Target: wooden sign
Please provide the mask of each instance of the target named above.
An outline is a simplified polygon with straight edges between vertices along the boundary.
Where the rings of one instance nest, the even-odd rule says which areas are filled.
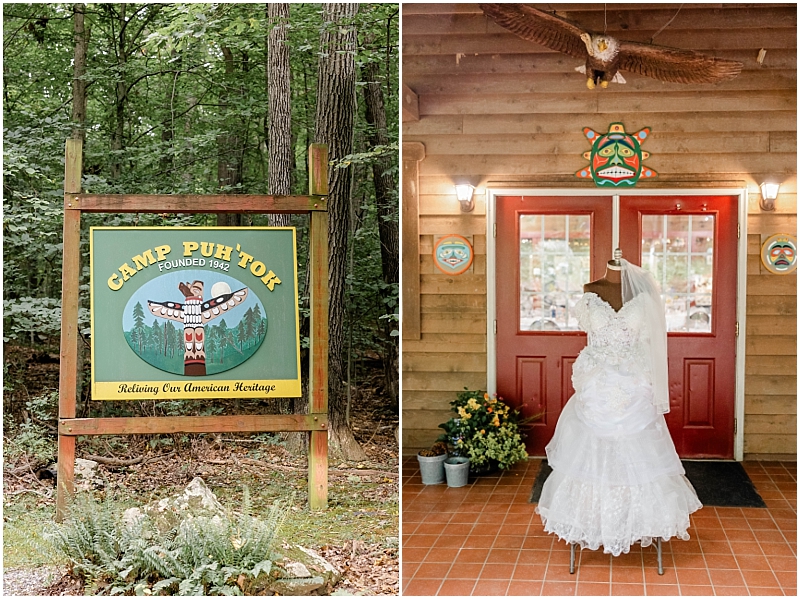
[[[95,227],[90,230],[91,284],[92,397],[97,400],[297,397],[301,395],[295,228],[115,227]]]
[[[797,267],[797,238],[789,234],[776,234],[767,238],[763,244],[761,250],[761,259],[763,264],[768,271],[774,274],[788,274],[795,271]]]

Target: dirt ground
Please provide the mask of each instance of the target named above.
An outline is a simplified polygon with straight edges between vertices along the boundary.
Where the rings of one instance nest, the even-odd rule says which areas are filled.
[[[329,461],[329,509],[312,515],[307,508],[307,457],[288,451],[286,440],[276,435],[175,435],[96,438],[78,441],[77,456],[90,459],[95,456],[121,461],[140,460],[130,465],[100,464],[98,482],[91,491],[98,498],[112,497],[123,505],[140,504],[180,492],[196,475],[201,477],[225,506],[237,503],[245,486],[252,492],[253,512],[279,498],[292,506],[282,536],[317,551],[344,574],[334,591],[344,594],[386,595],[399,594],[399,532],[398,513],[399,455],[396,437],[397,414],[384,397],[379,372],[373,371],[357,386],[351,411],[351,427],[369,459],[363,462]],[[27,567],[24,551],[8,545],[25,533],[25,526],[51,526],[55,502],[54,479],[39,479],[35,473],[43,464],[27,454],[10,459],[4,455],[4,550],[3,595],[82,595],[82,584],[70,576],[65,565],[52,556],[31,558],[37,566]],[[15,386],[13,399],[6,394],[5,409],[20,410],[26,397],[57,388],[58,367],[49,354],[19,347],[7,354],[7,375]],[[256,412],[265,407],[254,402],[239,406],[240,411]]]

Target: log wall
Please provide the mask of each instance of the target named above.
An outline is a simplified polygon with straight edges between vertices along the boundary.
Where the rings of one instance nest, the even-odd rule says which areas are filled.
[[[605,133],[610,122],[621,121],[630,132],[649,125],[653,132],[642,148],[652,154],[646,163],[660,174],[656,181],[639,181],[638,188],[746,187],[749,191],[745,407],[745,455],[796,454],[796,275],[772,275],[759,263],[760,242],[776,232],[797,233],[796,87],[797,83],[796,4],[686,5],[673,4],[609,5],[597,4],[553,4],[563,15],[599,32],[607,21],[608,34],[627,40],[647,42],[678,12],[673,22],[654,38],[656,42],[744,62],[742,74],[734,80],[716,85],[672,85],[625,72],[626,85],[612,84],[607,90],[586,90],[584,76],[574,71],[577,60],[520,39],[485,18],[476,4],[403,4],[403,80],[410,106],[403,127],[403,141],[423,144],[425,158],[418,163],[418,262],[419,333],[403,340],[403,449],[408,455],[431,444],[440,431],[436,426],[450,417],[449,403],[462,388],[486,388],[486,185],[504,183],[532,187],[587,187],[573,176],[586,163],[581,154],[590,147],[581,130],[586,126]],[[472,270],[455,278],[439,273],[430,258],[435,235],[451,233],[472,236],[476,257]],[[776,213],[759,210],[759,183],[768,178],[782,182]],[[452,185],[466,181],[477,187],[475,212],[461,215]],[[755,60],[761,48],[767,51],[762,65]],[[534,5],[547,11],[552,5]]]

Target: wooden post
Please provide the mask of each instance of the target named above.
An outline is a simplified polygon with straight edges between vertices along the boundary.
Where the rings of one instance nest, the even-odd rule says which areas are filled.
[[[310,414],[327,417],[328,409],[328,303],[329,296],[328,277],[328,212],[312,212],[310,220],[309,247],[310,291],[310,337],[309,400]],[[312,510],[326,509],[328,489],[328,434],[326,430],[318,430],[310,432],[309,455],[309,505]],[[309,150],[309,186],[311,195],[326,195],[328,188],[327,161],[327,146],[313,143]]]
[[[327,196],[328,194],[328,147],[324,144],[311,144],[309,147],[309,194]]]
[[[65,162],[62,285],[62,311],[60,355],[59,404],[59,419],[76,418],[78,363],[78,326],[80,259],[80,210],[72,210],[70,194],[80,193],[82,170],[82,139],[68,139],[66,143]],[[66,514],[68,497],[74,492],[75,436],[58,435],[56,522],[62,521]]]
[[[402,147],[402,161],[403,177],[401,203],[402,207],[402,267],[403,283],[401,287],[402,309],[402,338],[419,340],[421,336],[420,277],[419,195],[419,174],[420,162],[425,158],[425,146],[418,142],[403,142]]]

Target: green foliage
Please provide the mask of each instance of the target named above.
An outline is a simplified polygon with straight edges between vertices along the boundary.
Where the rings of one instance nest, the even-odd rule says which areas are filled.
[[[478,470],[493,463],[503,470],[517,462],[527,458],[527,454],[519,429],[518,412],[513,410],[495,395],[491,396],[483,391],[470,391],[465,388],[450,405],[459,416],[439,425],[445,432],[439,439],[451,444],[455,455],[463,455],[470,458],[470,468]]]
[[[145,513],[125,523],[117,507],[109,502],[99,503],[83,495],[79,496],[71,507],[70,516],[52,535],[55,548],[68,559],[74,574],[84,579],[93,594],[180,595],[185,596],[254,594],[265,589],[273,573],[273,548],[281,525],[286,516],[286,510],[275,503],[263,519],[251,515],[249,494],[245,491],[240,514],[186,517],[166,526]]]
[[[52,566],[61,564],[59,555],[53,547],[50,539],[45,535],[51,530],[54,516],[54,507],[44,506],[40,495],[32,493],[24,493],[16,495],[9,495],[4,498],[3,509],[3,570],[14,568],[35,568],[43,565]]]
[[[45,427],[30,420],[17,424],[4,415],[3,423],[4,435],[4,457],[14,459],[26,455],[34,461],[41,462],[49,462],[55,458],[55,443],[54,435]]]
[[[84,21],[89,35],[86,70],[87,100],[82,187],[88,193],[170,193],[209,194],[221,191],[264,194],[269,170],[267,145],[269,129],[267,84],[264,75],[267,62],[266,37],[274,23],[268,22],[264,4],[233,3],[111,4],[88,4]],[[26,339],[33,344],[58,335],[62,261],[64,142],[73,132],[72,114],[73,4],[8,4],[3,5],[4,58],[3,153],[4,340]],[[389,144],[371,147],[361,89],[366,81],[360,80],[353,153],[340,164],[353,170],[352,204],[354,219],[348,251],[353,253],[344,329],[354,331],[346,350],[358,357],[377,352],[381,357],[397,354],[397,284],[383,282],[377,226],[382,219],[397,222],[397,214],[379,216],[371,166],[379,160],[388,161],[391,172],[398,173],[399,123],[399,4],[361,4],[355,19],[359,42],[356,57],[357,72],[363,80],[362,66],[375,63],[384,99]],[[320,47],[323,4],[291,3],[288,28],[291,71],[293,168],[291,193],[308,193],[307,148],[315,139],[316,98],[318,58],[327,50]],[[82,215],[81,306],[88,309],[88,226],[214,226],[214,215],[86,214]],[[298,228],[300,296],[307,262],[308,216],[292,215],[292,224]],[[216,340],[210,358],[215,361],[254,341],[241,341],[239,330],[231,330],[231,336]],[[222,158],[237,154],[242,177],[235,186],[223,186],[218,176]],[[268,334],[257,318],[245,332],[247,339]],[[266,215],[245,215],[245,225],[268,225]],[[148,342],[145,324],[136,335],[136,344]],[[82,317],[81,330],[88,328],[88,318]]]
[[[31,398],[24,403],[27,416],[26,420],[19,424],[14,421],[10,414],[4,414],[3,422],[4,436],[3,457],[13,459],[26,455],[35,463],[44,463],[52,461],[55,457],[56,446],[54,442],[55,433],[43,424],[51,420],[55,422],[58,399],[58,392],[49,392]]]

